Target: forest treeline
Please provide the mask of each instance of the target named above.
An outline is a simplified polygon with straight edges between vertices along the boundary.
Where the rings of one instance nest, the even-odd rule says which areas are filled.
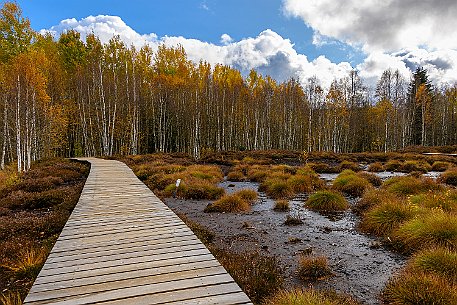
[[[367,87],[355,70],[343,79],[335,79],[329,88],[323,88],[316,77],[303,82],[293,79],[280,83],[253,70],[245,78],[238,70],[222,65],[211,66],[205,62],[195,63],[187,59],[184,48],[160,46],[155,52],[148,46],[138,49],[127,46],[116,36],[105,45],[94,35],[90,35],[82,42],[79,32],[69,31],[56,38],[34,32],[16,3],[5,2],[1,9],[0,18],[0,133],[1,167],[10,162],[17,162],[19,171],[28,169],[32,161],[45,157],[60,156],[88,156],[122,154],[141,154],[155,152],[186,152],[197,158],[205,151],[279,149],[313,151],[355,152],[366,151],[391,151],[414,145],[449,145],[457,143],[457,85],[431,85],[424,69],[418,68],[409,80],[404,78],[397,71],[385,70],[375,89]]]

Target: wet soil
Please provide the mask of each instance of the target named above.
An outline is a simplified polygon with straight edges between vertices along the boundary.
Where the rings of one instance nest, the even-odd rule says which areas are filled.
[[[358,218],[350,211],[329,216],[324,216],[306,209],[303,204],[307,198],[306,194],[300,195],[290,201],[291,212],[279,212],[273,211],[274,202],[261,193],[259,199],[249,212],[243,213],[204,213],[203,208],[212,201],[173,199],[166,199],[165,203],[177,213],[183,213],[192,220],[205,226],[215,233],[215,246],[235,251],[254,250],[277,256],[284,269],[285,283],[285,288],[291,288],[297,286],[307,287],[312,284],[315,288],[333,289],[339,292],[351,294],[365,304],[379,304],[379,294],[390,277],[404,265],[405,257],[393,253],[383,248],[377,240],[361,233],[356,230]],[[301,254],[309,254],[327,257],[336,276],[317,282],[302,282],[297,278],[296,273],[298,259]],[[258,184],[250,182],[226,182],[220,184],[229,193],[242,189],[252,189],[257,190]],[[293,226],[287,226],[283,224],[288,214],[300,217],[303,221],[303,225]],[[355,203],[355,199],[348,198],[351,204]]]

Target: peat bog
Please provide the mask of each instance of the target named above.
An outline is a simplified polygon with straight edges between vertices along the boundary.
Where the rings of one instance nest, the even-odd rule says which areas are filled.
[[[161,196],[167,205],[206,236],[210,236],[205,243],[231,273],[237,273],[237,269],[243,269],[243,261],[234,267],[233,259],[237,254],[239,260],[244,260],[244,265],[258,265],[259,257],[273,260],[278,266],[251,271],[251,275],[241,275],[238,282],[256,304],[262,304],[274,299],[274,294],[283,295],[281,291],[295,289],[291,292],[315,293],[302,290],[311,287],[322,292],[336,304],[370,304],[391,303],[406,304],[394,299],[388,289],[407,289],[398,285],[411,274],[408,267],[416,249],[410,248],[410,242],[402,239],[400,235],[402,224],[407,225],[408,217],[398,220],[387,234],[376,234],[363,226],[367,217],[374,209],[382,207],[388,198],[395,198],[400,205],[423,206],[412,214],[415,218],[427,215],[444,206],[443,214],[457,207],[457,198],[451,182],[444,186],[445,179],[455,172],[453,157],[439,156],[426,156],[410,153],[370,154],[311,154],[305,161],[300,153],[272,151],[232,154],[228,152],[206,156],[195,165],[183,155],[153,155],[123,158],[151,189]],[[244,190],[258,191],[257,200],[246,201],[237,194]],[[454,283],[441,288],[448,301],[453,299]],[[310,196],[319,204],[331,202],[329,206],[322,209],[309,207]],[[449,251],[454,251],[455,240],[451,238],[440,243]],[[431,191],[435,197],[444,196],[444,201],[438,198],[432,203],[423,200]],[[188,191],[192,184],[198,185],[199,194],[188,196]],[[183,179],[184,186],[174,190],[172,186],[177,178]],[[259,295],[253,295],[255,285],[268,288]],[[271,283],[256,283],[260,277],[272,278]],[[416,185],[411,195],[403,194],[411,185]],[[344,201],[339,209],[332,201]],[[385,167],[392,168],[393,163],[396,171],[386,171]],[[425,280],[436,275],[425,274]],[[228,266],[224,264],[224,256],[228,262],[232,262]],[[380,196],[386,193],[390,194],[387,199]],[[436,247],[435,243],[430,240],[430,247]],[[361,197],[368,203],[360,204]],[[434,219],[428,221],[433,227]],[[279,271],[282,279],[276,278]],[[222,174],[217,174],[217,167]]]

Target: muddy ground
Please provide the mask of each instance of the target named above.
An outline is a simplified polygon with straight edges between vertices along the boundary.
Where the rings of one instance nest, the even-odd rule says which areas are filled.
[[[307,195],[301,195],[290,201],[291,212],[279,212],[273,211],[274,202],[261,193],[259,199],[250,212],[238,214],[232,213],[204,213],[203,208],[212,201],[196,200],[166,199],[165,203],[177,213],[183,213],[192,220],[205,226],[216,234],[215,242],[216,246],[236,251],[257,250],[269,255],[276,255],[284,269],[285,283],[285,288],[291,288],[295,286],[307,287],[311,284],[317,288],[327,288],[352,295],[364,303],[369,304],[379,304],[379,294],[390,277],[404,265],[405,258],[380,247],[375,239],[360,233],[356,229],[358,218],[350,211],[329,217],[307,210],[304,205]],[[314,255],[326,255],[336,276],[314,283],[304,283],[295,276],[299,254],[310,252]],[[230,193],[242,189],[248,188],[257,190],[258,184],[250,182],[224,182],[220,184]],[[304,223],[297,226],[287,226],[283,224],[289,213],[300,216]],[[355,204],[355,199],[349,199],[351,204]],[[299,238],[297,243],[290,240]]]

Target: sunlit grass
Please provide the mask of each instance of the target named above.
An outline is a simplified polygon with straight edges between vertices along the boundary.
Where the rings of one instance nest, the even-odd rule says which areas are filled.
[[[436,305],[444,305],[457,304],[457,287],[453,286],[445,279],[434,274],[415,272],[404,272],[399,276],[390,281],[386,286],[382,294],[383,304],[402,305],[425,304]]]
[[[457,215],[443,212],[442,210],[437,209],[412,219],[406,222],[402,225],[394,232],[394,236],[397,241],[400,242],[403,248],[406,252],[410,252],[427,247],[446,247],[453,250],[457,249]]]
[[[349,195],[356,196],[358,197],[362,195],[366,189],[372,186],[369,181],[359,176],[354,172],[350,170],[345,170],[337,176],[333,183],[332,187],[337,190],[345,193]]]
[[[7,305],[22,305],[22,301],[21,296],[19,292],[11,292],[10,291],[0,294],[0,304]]]
[[[348,209],[349,205],[346,199],[340,194],[333,191],[327,190],[322,190],[310,195],[305,204],[306,207],[312,210],[323,212],[343,211]]]
[[[387,201],[383,201],[366,212],[363,216],[360,227],[363,231],[380,236],[387,236],[391,235],[392,231],[400,226],[404,222],[413,218],[417,213],[415,208],[401,200],[390,199]]]
[[[358,305],[359,303],[350,297],[338,295],[339,294],[328,292],[323,292],[318,290],[312,289],[300,289],[296,288],[288,291],[287,290],[283,290],[279,292],[269,299],[264,302],[263,305]]]
[[[40,249],[28,247],[18,253],[16,260],[8,261],[2,264],[2,267],[7,269],[15,273],[20,276],[25,277],[29,277],[33,278],[37,276],[40,270],[46,259],[47,255],[47,251],[41,248]]]
[[[430,191],[442,191],[444,188],[432,179],[428,178],[419,178],[408,176],[401,177],[394,177],[387,180],[383,183],[382,187],[390,192],[401,196],[405,196],[423,193]]]
[[[221,198],[213,203],[209,204],[204,210],[206,212],[244,212],[250,210],[250,206],[249,202],[245,200],[238,195],[233,194],[231,195],[226,195]]]
[[[328,259],[323,256],[316,257],[308,256],[303,255],[299,257],[297,273],[299,278],[306,281],[312,281],[321,280],[328,277],[333,276],[334,274],[330,267],[328,263]]]

